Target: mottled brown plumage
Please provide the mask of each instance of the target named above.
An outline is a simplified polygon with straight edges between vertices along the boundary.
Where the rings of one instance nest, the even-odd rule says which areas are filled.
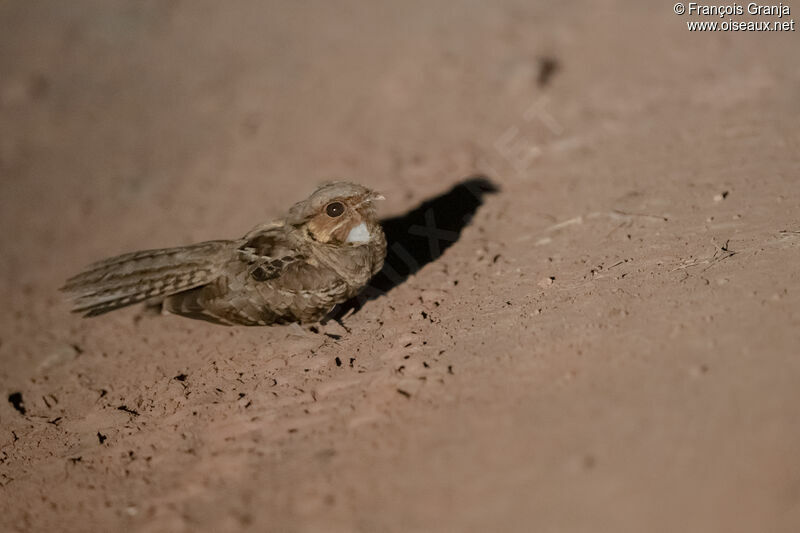
[[[320,320],[336,305],[354,296],[382,266],[386,253],[385,237],[375,215],[373,202],[383,197],[362,186],[346,182],[332,182],[320,186],[309,198],[294,205],[284,218],[257,227],[239,240],[206,242],[182,247],[135,252],[97,262],[67,281],[62,289],[72,295],[73,311],[93,316],[139,302],[163,302],[164,311],[226,324],[261,325],[296,322],[305,323]]]

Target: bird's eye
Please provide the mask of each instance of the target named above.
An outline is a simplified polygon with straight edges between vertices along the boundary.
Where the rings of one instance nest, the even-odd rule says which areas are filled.
[[[332,202],[326,206],[326,213],[329,217],[333,218],[341,216],[345,210],[345,206],[340,202]]]

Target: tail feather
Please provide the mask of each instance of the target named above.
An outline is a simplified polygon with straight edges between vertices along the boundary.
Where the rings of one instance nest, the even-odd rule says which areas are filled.
[[[74,312],[83,312],[87,316],[94,316],[153,298],[166,296],[204,285],[219,277],[226,262],[230,257],[231,241],[210,241],[198,244],[182,247],[134,252],[107,259],[90,265],[86,270],[67,280],[61,290],[71,294]]]

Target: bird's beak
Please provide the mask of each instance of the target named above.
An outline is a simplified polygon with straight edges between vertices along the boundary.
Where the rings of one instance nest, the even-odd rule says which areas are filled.
[[[376,192],[371,192],[355,207],[359,207],[365,205],[371,206],[371,204],[375,201],[381,200],[385,200],[385,197],[383,195]]]

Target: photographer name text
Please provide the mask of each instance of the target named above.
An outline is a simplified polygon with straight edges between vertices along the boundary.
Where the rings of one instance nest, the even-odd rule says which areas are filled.
[[[751,2],[745,5],[736,3],[724,5],[709,5],[692,2],[681,5],[681,13],[676,4],[676,13],[680,15],[687,14],[687,15],[716,16],[723,18],[726,16],[738,16],[746,14],[751,15],[768,16],[780,18],[791,15],[791,11],[790,6],[782,3],[767,5],[763,5],[756,2]]]

